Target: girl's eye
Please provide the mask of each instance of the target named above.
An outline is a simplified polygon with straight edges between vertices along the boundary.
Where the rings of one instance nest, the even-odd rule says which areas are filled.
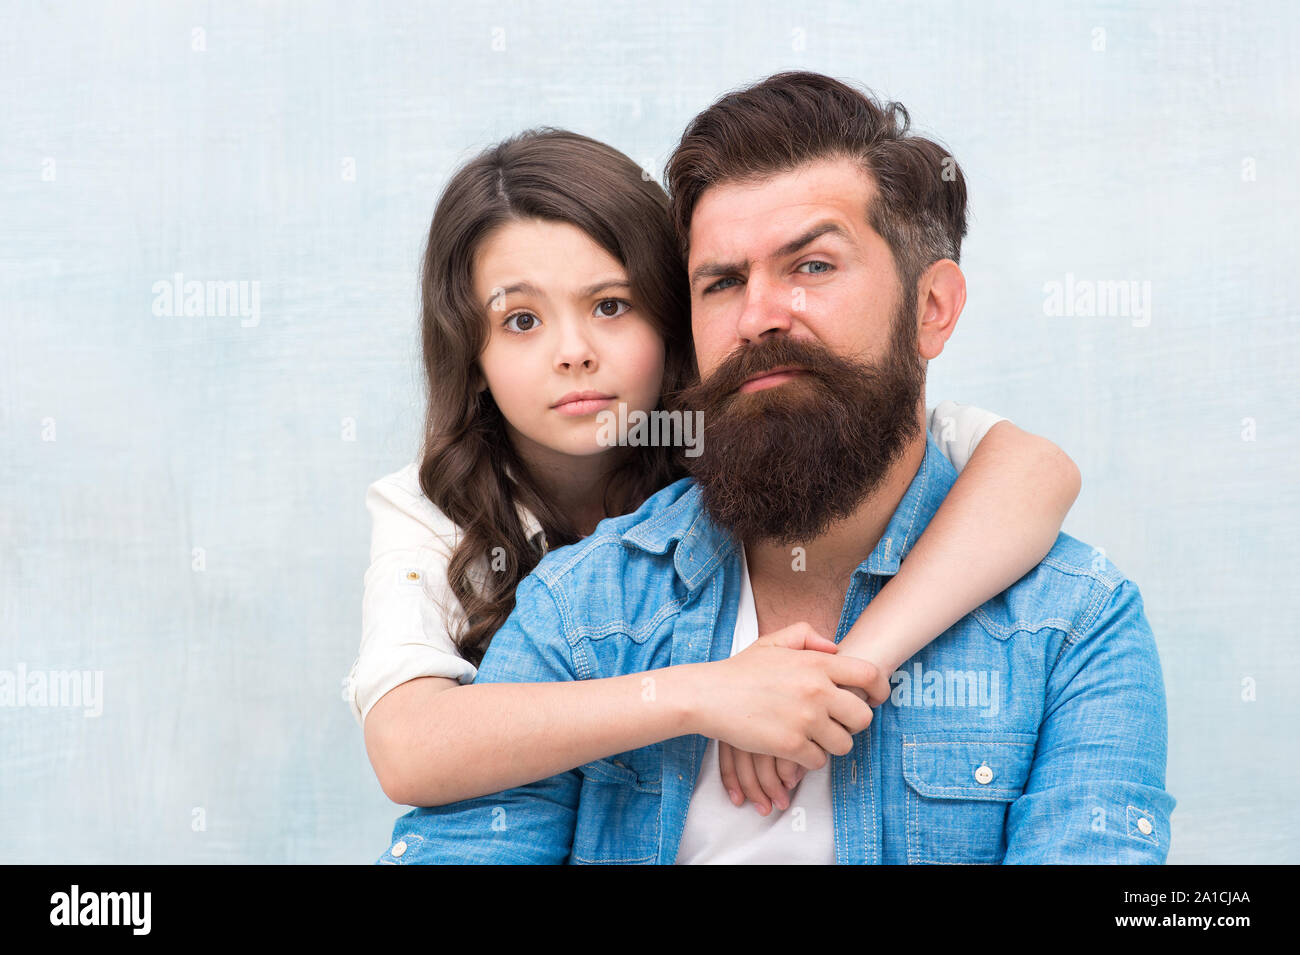
[[[824,268],[816,269],[806,274],[823,274],[833,268],[829,263],[821,260],[811,260],[801,264],[797,269],[797,271],[802,269],[806,266],[824,266]]]
[[[739,281],[733,277],[729,277],[720,280],[712,285],[705,289],[703,294],[708,294],[715,291],[720,291],[731,286],[724,284]]]
[[[516,334],[520,334],[532,329],[538,321],[534,314],[526,312],[518,312],[509,316],[504,320],[503,325],[506,330]],[[523,327],[515,328],[510,328],[510,322],[516,320],[527,323]]]
[[[629,302],[619,299],[607,299],[600,302],[596,308],[596,314],[602,317],[610,318],[617,317],[622,314],[631,307]]]

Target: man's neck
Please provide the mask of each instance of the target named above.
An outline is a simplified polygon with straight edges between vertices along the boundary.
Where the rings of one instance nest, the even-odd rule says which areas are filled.
[[[748,569],[755,587],[765,586],[776,590],[797,584],[800,591],[844,588],[855,570],[875,548],[888,526],[901,500],[917,474],[926,453],[927,444],[924,430],[919,439],[913,439],[878,487],[847,517],[835,523],[823,535],[803,543],[781,545],[770,542],[744,542]],[[803,547],[802,559],[796,562],[795,546]]]

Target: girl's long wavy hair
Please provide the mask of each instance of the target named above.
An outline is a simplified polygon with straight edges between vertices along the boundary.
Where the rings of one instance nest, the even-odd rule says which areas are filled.
[[[543,553],[529,542],[515,508],[522,504],[537,517],[550,549],[581,539],[566,517],[545,498],[508,440],[503,417],[488,389],[477,390],[481,378],[476,363],[489,338],[487,315],[473,293],[475,254],[489,234],[507,222],[532,218],[573,224],[620,262],[626,271],[636,305],[664,338],[665,366],[661,394],[672,394],[697,376],[690,336],[688,286],[663,189],[627,156],[595,140],[564,130],[542,128],[523,132],[489,148],[459,169],[443,191],[434,213],[421,269],[423,359],[427,381],[427,415],[418,477],[423,493],[462,530],[447,569],[449,586],[464,610],[463,627],[452,637],[464,657],[477,666],[491,638],[513,610],[516,586],[539,562]],[[686,475],[680,447],[625,447],[603,490],[605,516],[628,513],[656,491]]]

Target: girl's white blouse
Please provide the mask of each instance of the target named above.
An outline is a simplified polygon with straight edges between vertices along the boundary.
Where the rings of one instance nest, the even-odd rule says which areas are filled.
[[[451,638],[461,627],[465,615],[447,583],[447,565],[461,535],[460,529],[422,493],[418,480],[418,463],[412,463],[368,486],[365,502],[372,519],[370,565],[365,574],[362,613],[362,634],[358,655],[344,681],[344,697],[360,725],[371,708],[389,690],[412,679],[429,676],[450,678],[466,684],[473,681],[477,669],[461,656]],[[929,411],[929,431],[948,460],[960,473],[989,428],[1005,418],[976,407],[945,400]],[[532,512],[520,506],[517,511],[529,538],[538,538],[543,550],[547,544],[541,527]]]

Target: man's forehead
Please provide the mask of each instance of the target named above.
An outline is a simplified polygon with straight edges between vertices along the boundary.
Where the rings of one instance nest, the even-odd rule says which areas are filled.
[[[769,253],[823,221],[837,222],[847,233],[849,240],[871,230],[867,221],[867,207],[874,195],[874,185],[861,167],[849,159],[811,163],[761,179],[727,181],[710,187],[702,194],[693,211],[690,230],[690,263],[705,259]]]

